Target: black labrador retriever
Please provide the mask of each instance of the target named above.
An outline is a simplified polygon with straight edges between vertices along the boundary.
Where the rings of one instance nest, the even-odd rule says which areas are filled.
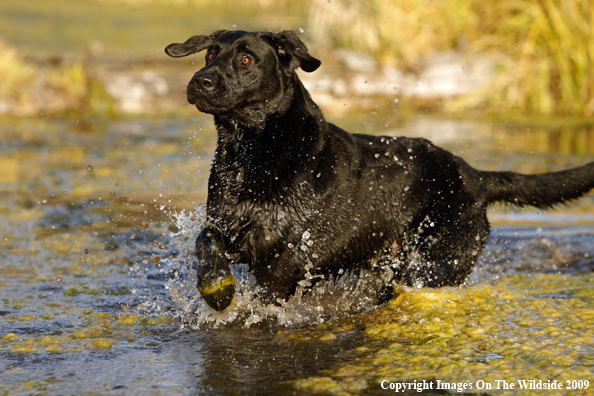
[[[299,285],[310,286],[320,279],[340,279],[340,274],[382,268],[391,271],[377,297],[389,298],[394,284],[436,287],[462,284],[467,279],[484,247],[489,231],[486,210],[489,204],[497,202],[546,208],[581,196],[594,187],[594,162],[575,169],[538,175],[526,175],[510,172],[485,172],[474,169],[461,159],[423,139],[387,137],[351,134],[327,122],[296,74],[296,68],[313,73],[322,63],[310,55],[304,44],[292,30],[276,33],[220,30],[210,35],[195,36],[183,43],[171,44],[164,51],[172,57],[183,57],[206,49],[206,65],[194,75],[187,87],[187,99],[199,110],[213,115],[218,133],[218,142],[209,180],[207,206],[207,224],[196,240],[198,288],[207,303],[216,310],[224,310],[231,302],[236,291],[228,262],[246,263],[264,292],[263,300],[275,302],[289,298]]]

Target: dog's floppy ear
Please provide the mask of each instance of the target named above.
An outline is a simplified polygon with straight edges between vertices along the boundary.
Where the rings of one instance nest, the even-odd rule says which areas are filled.
[[[165,48],[165,52],[172,57],[182,57],[190,55],[196,53],[205,49],[209,47],[223,34],[227,32],[226,30],[220,30],[215,32],[208,36],[202,35],[193,36],[184,43],[174,43],[169,45]]]
[[[268,38],[276,49],[281,59],[289,62],[292,70],[296,69],[298,67],[307,72],[313,72],[321,65],[321,61],[311,56],[308,52],[306,45],[302,42],[294,31],[286,30],[279,33],[268,35]]]

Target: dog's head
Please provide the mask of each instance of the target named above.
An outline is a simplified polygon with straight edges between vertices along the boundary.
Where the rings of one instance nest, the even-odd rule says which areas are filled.
[[[216,115],[234,115],[248,112],[271,113],[287,101],[286,95],[298,67],[307,72],[312,72],[318,68],[321,62],[309,55],[306,47],[294,31],[284,31],[279,33],[261,32],[229,31],[220,30],[208,36],[202,35],[192,37],[184,43],[171,44],[165,48],[165,52],[171,57],[183,57],[206,49],[206,65],[194,75],[187,87],[188,101],[196,106],[200,111]]]

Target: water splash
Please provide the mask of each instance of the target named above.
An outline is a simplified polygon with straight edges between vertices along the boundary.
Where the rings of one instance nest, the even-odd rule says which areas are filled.
[[[376,306],[377,293],[382,283],[382,276],[378,277],[376,271],[343,272],[340,276],[319,281],[313,285],[305,279],[301,282],[294,295],[287,301],[279,301],[275,304],[265,303],[259,298],[263,290],[257,285],[254,277],[249,273],[247,264],[236,264],[231,267],[236,281],[236,293],[232,306],[221,312],[217,312],[204,303],[196,287],[196,278],[195,237],[201,232],[205,222],[205,205],[200,205],[195,211],[172,213],[171,218],[179,231],[171,235],[172,246],[177,255],[161,260],[169,270],[170,277],[164,286],[170,291],[173,303],[169,309],[182,325],[196,329],[204,326],[217,327],[235,323],[239,323],[246,327],[265,321],[271,321],[279,325],[291,327],[316,324],[347,314],[358,313]],[[163,306],[154,303],[152,308],[163,310]]]
[[[201,205],[193,211],[170,213],[171,219],[179,231],[170,235],[171,247],[176,254],[162,259],[161,263],[169,272],[169,278],[165,285],[171,296],[167,310],[185,326],[192,328],[225,326],[234,323],[247,327],[267,320],[282,326],[293,327],[317,324],[335,319],[342,316],[366,311],[377,307],[377,293],[391,277],[389,266],[381,266],[371,271],[344,271],[339,275],[321,280],[311,278],[300,281],[295,294],[287,301],[279,301],[275,304],[265,303],[259,298],[263,291],[249,271],[247,264],[231,265],[236,281],[236,294],[232,305],[222,312],[215,311],[205,304],[196,287],[196,276],[195,239],[204,226],[207,206]],[[500,243],[498,238],[490,237],[485,253],[467,284],[472,284],[491,281],[512,273],[538,270],[543,272],[543,267],[550,267],[550,272],[557,272],[569,261],[575,261],[579,253],[570,254],[547,239],[535,238],[533,231],[524,238],[515,239],[506,234]],[[584,256],[583,260],[577,260],[584,265],[571,265],[575,271],[593,267],[590,256]],[[525,268],[527,253],[540,268]],[[308,240],[312,237],[306,231],[301,238]],[[164,305],[152,304],[163,311]],[[547,266],[546,255],[552,263]],[[577,232],[580,238],[584,237],[583,233]],[[550,237],[556,239],[554,231]],[[424,260],[419,258],[419,264]]]

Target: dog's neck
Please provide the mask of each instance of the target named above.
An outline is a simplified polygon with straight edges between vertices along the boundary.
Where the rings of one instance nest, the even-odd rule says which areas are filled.
[[[215,115],[215,122],[218,133],[217,147],[213,166],[216,170],[217,177],[224,179],[227,187],[233,189],[233,185],[251,186],[261,191],[264,187],[268,190],[278,188],[293,179],[294,169],[314,167],[317,153],[321,150],[328,134],[328,127],[321,112],[299,80],[295,75],[289,89],[285,90],[281,102],[285,101],[287,105],[283,110],[274,112],[263,117],[260,124],[247,123],[240,118],[219,115]]]
[[[304,146],[303,142],[312,142],[319,139],[321,134],[325,134],[326,124],[324,117],[318,106],[313,101],[298,77],[294,75],[287,87],[283,91],[283,95],[258,106],[254,106],[231,114],[221,114],[213,115],[218,134],[217,150],[224,149],[238,155],[241,151],[247,154],[249,151],[267,149],[268,153],[259,153],[277,156],[290,154],[292,142],[299,143],[299,147]],[[281,151],[270,151],[274,149]],[[315,150],[315,146],[310,148]]]

